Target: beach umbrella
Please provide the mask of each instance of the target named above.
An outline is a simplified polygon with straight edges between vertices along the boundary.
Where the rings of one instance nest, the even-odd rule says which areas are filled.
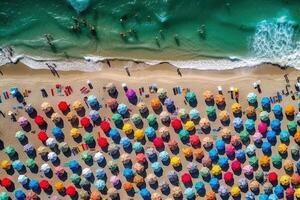
[[[63,133],[61,129],[62,128],[57,127],[53,127],[55,128],[52,128],[52,133],[55,138],[62,138],[63,137]]]
[[[68,121],[73,122],[77,122],[75,121],[79,119],[78,118],[77,115],[73,112],[72,111],[68,113],[67,116],[66,115]]]
[[[84,168],[82,171],[82,176],[87,179],[92,177],[93,175],[93,173],[91,169],[89,168]]]
[[[122,130],[126,135],[130,135],[133,131],[133,128],[131,124],[129,123],[125,123],[123,126]]]
[[[292,186],[297,187],[300,185],[300,175],[296,173],[294,173],[291,177],[290,179]]]
[[[119,199],[119,195],[116,189],[114,188],[109,188],[107,192],[108,195],[110,199],[115,200],[115,199]]]
[[[99,179],[104,180],[106,177],[106,173],[104,169],[102,168],[98,168],[96,171],[96,178]]]
[[[261,106],[264,108],[269,108],[271,103],[269,97],[262,97],[261,100]]]
[[[108,83],[105,87],[109,95],[114,96],[115,95],[117,91],[116,86],[112,83]]]
[[[25,132],[23,131],[17,131],[15,135],[16,138],[20,141],[24,141],[26,138]]]
[[[20,185],[26,185],[28,183],[29,179],[28,177],[22,174],[18,176],[18,182],[22,184]]]
[[[246,155],[243,149],[240,149],[235,152],[236,159],[240,161],[244,161],[246,159]]]
[[[285,108],[285,114],[288,116],[294,116],[295,114],[295,109],[293,105],[287,105]]]
[[[198,135],[194,134],[195,135],[190,135],[189,137],[189,141],[192,146],[196,146],[200,145],[200,140]]]
[[[178,144],[176,140],[172,139],[170,139],[168,143],[168,146],[171,151],[176,151],[174,150],[178,149]]]
[[[223,156],[219,158],[218,161],[218,165],[223,169],[227,168],[229,166],[228,159],[229,158]]]
[[[133,180],[133,184],[134,182],[138,188],[139,187],[143,185],[144,183],[144,178],[143,177],[139,175],[135,175]]]
[[[137,140],[143,140],[144,139],[144,135],[145,135],[143,130],[141,129],[136,129],[134,132],[134,139]]]
[[[64,190],[65,188],[62,182],[60,181],[56,181],[58,182],[55,182],[54,186],[57,191],[60,192]]]
[[[288,131],[284,130],[283,129],[280,133],[280,138],[281,142],[285,143],[288,142],[289,142],[290,135]]]
[[[42,156],[43,156],[47,155],[49,151],[48,150],[47,148],[43,146],[39,146],[37,150],[38,154]]]
[[[225,97],[222,95],[221,94],[217,94],[216,96],[215,94],[215,101],[218,106],[221,106],[225,104]]]
[[[205,118],[201,118],[200,123],[200,127],[205,130],[210,128],[210,124],[209,120]]]
[[[18,200],[25,200],[26,198],[26,194],[20,189],[19,189],[15,191],[14,194],[15,198]]]
[[[206,109],[206,113],[208,117],[209,118],[213,118],[216,114],[216,110],[214,106],[207,106]]]
[[[243,126],[243,122],[242,118],[238,117],[235,117],[233,120],[233,124],[234,128],[239,129],[241,129]]]
[[[160,160],[164,163],[169,161],[170,159],[168,152],[164,151],[161,151],[159,154],[159,156]]]
[[[95,110],[91,110],[89,113],[89,118],[94,122],[95,122],[100,119],[100,114]]]
[[[48,138],[47,134],[45,133],[47,132],[41,131],[38,133],[38,139],[43,142],[47,142],[46,141]]]
[[[92,95],[89,95],[87,99],[88,104],[92,107],[98,106],[99,104],[99,103],[96,96]]]
[[[79,184],[81,180],[80,176],[77,174],[72,174],[71,176],[71,180],[74,185],[79,185]]]
[[[2,160],[1,163],[1,168],[5,170],[7,170],[11,169],[12,164],[11,161],[7,160]]]
[[[192,120],[196,120],[200,118],[200,114],[198,110],[194,108],[195,109],[190,110],[189,115],[190,119]]]
[[[212,162],[213,161],[209,158],[211,157],[205,156],[204,156],[201,161],[202,165],[205,167],[211,168]]]
[[[232,186],[232,187],[230,192],[232,197],[235,198],[239,197],[241,192],[239,187],[237,186]]]
[[[147,175],[146,180],[149,184],[150,185],[158,184],[157,183],[157,177],[153,174],[151,173]]]
[[[22,128],[26,127],[29,123],[27,118],[26,118],[22,116],[20,118],[19,117],[17,121]]]
[[[43,102],[41,105],[41,108],[43,112],[47,113],[51,111],[52,111],[53,108],[52,108],[51,104],[47,102]]]
[[[168,172],[167,175],[168,178],[171,183],[177,183],[179,179],[178,180],[178,176],[176,172],[172,170]]]
[[[299,152],[300,148],[298,144],[293,144],[291,147],[291,151],[292,157],[296,157],[299,156]]]
[[[158,88],[157,92],[159,99],[163,99],[162,100],[166,98],[167,96],[167,91],[163,88]]]
[[[282,157],[278,154],[274,154],[276,155],[272,155],[271,159],[274,166],[281,166],[282,161]]]
[[[115,141],[119,140],[120,136],[120,135],[119,131],[115,128],[111,128],[109,132],[109,137],[114,141]]]
[[[280,143],[277,148],[278,148],[278,152],[282,155],[285,155],[287,153],[287,149],[288,149],[287,145],[283,143]]]
[[[85,191],[80,191],[79,195],[80,197],[80,199],[85,200],[90,200],[90,196],[89,192]],[[83,182],[89,184],[91,184],[87,181]]]
[[[116,126],[121,125],[122,125],[123,121],[123,117],[118,113],[116,113],[112,115],[112,120],[115,124]]]
[[[101,193],[98,191],[92,191],[91,195],[90,196],[90,200],[101,200]]]
[[[187,119],[188,118],[188,114],[184,108],[182,108],[178,110],[178,114],[179,118],[183,121]]]
[[[189,120],[185,123],[185,129],[188,131],[193,131],[195,129],[195,125],[193,121]]]
[[[294,197],[295,189],[293,188],[287,188],[285,191],[286,198],[289,199],[293,199]]]
[[[255,155],[256,153],[256,148],[253,144],[249,144],[246,148],[246,151],[245,149],[246,154],[250,157]]]
[[[41,165],[40,169],[44,174],[48,174],[51,170],[50,166],[46,163],[45,163]]]
[[[254,142],[258,144],[262,142],[262,138],[263,138],[262,134],[259,132],[255,132],[252,136],[253,143]]]
[[[40,186],[39,187],[39,183],[36,179],[32,179],[29,181],[29,185],[28,185],[31,190],[35,191],[39,190]]]
[[[145,188],[144,188],[140,190],[140,194],[142,198],[146,200],[146,199],[150,199],[151,197],[151,193],[149,192],[150,191]]]
[[[146,161],[146,157],[144,153],[138,153],[136,156],[137,163],[138,161],[140,164],[144,164]]]
[[[11,187],[13,184],[12,180],[7,177],[4,177],[1,181],[1,186],[7,189]]]
[[[270,198],[271,200],[275,198],[271,198],[270,196],[272,195],[276,195],[275,199],[276,198],[276,199],[281,198],[283,198],[284,194],[284,188],[280,185],[278,185],[274,187],[274,194],[272,194],[269,196],[269,200]]]
[[[285,187],[288,187],[290,184],[290,177],[287,175],[282,175],[279,180],[280,184]]]
[[[184,192],[184,195],[186,199],[194,199],[195,198],[195,194],[192,188],[186,188]]]
[[[238,187],[243,190],[246,189],[248,189],[248,182],[246,178],[240,178],[238,181]]]
[[[256,110],[254,106],[248,106],[245,111],[246,116],[249,118],[254,118],[256,115]]]
[[[231,138],[230,142],[234,147],[238,147],[241,143],[241,140],[239,135],[233,135]]]
[[[224,127],[221,131],[221,137],[225,140],[227,140],[231,138],[231,130],[230,129],[225,127],[225,129]]]
[[[162,123],[169,124],[171,120],[171,119],[169,115],[166,111],[164,111],[160,113],[159,117]]]
[[[262,168],[264,168],[269,167],[270,163],[270,158],[268,156],[265,155],[261,156],[261,157],[259,161],[260,164]]]
[[[153,110],[159,110],[161,107],[161,103],[159,99],[160,98],[153,98],[152,100],[151,98],[150,104]]]
[[[60,101],[57,106],[58,106],[58,109],[62,112],[64,113],[65,112],[69,111],[69,104],[65,101]]]
[[[268,142],[266,141],[267,142],[263,142],[261,147],[262,149],[262,151],[263,153],[268,155],[268,154],[272,153],[271,147],[273,146]]]
[[[300,112],[298,112],[296,116],[296,120],[299,125],[300,122]]]
[[[84,108],[82,103],[80,102],[82,101],[77,100],[73,102],[72,106],[73,110],[75,110],[77,112],[83,109]]]
[[[162,198],[160,194],[155,192],[156,193],[152,193],[151,196],[151,200],[162,200]]]
[[[144,102],[140,102],[140,104],[139,102],[137,106],[138,108],[140,113],[143,114],[147,113],[148,111],[148,109],[145,103]]]
[[[157,157],[155,149],[151,147],[152,148],[148,148],[146,151],[146,154],[149,159],[150,160],[151,160]]]
[[[187,158],[188,158],[192,157],[193,153],[193,148],[191,147],[185,147],[183,148],[182,149],[183,155]]]
[[[56,175],[59,176],[61,176],[65,174],[65,171],[63,167],[61,166],[56,166],[54,170]]]
[[[43,190],[46,190],[50,188],[50,184],[46,179],[42,179],[39,183],[39,187]]]
[[[7,192],[1,192],[0,195],[0,200],[9,200],[10,198]]]
[[[83,141],[87,144],[93,144],[95,141],[92,133],[86,132],[83,136]]]
[[[158,173],[162,171],[162,168],[159,162],[155,162],[151,164],[151,167],[155,173]]]
[[[32,105],[28,104],[24,106],[24,108],[25,112],[29,114],[30,115],[32,115],[35,111],[34,107]]]
[[[165,126],[161,126],[163,127],[160,127],[159,132],[159,137],[161,137],[164,141],[165,139],[165,141],[169,139],[170,135],[169,129]]]
[[[70,168],[72,172],[76,172],[80,167],[79,163],[75,160],[70,160],[68,163],[68,167]]]
[[[176,156],[172,156],[174,157],[171,157],[171,161],[170,161],[172,166],[176,168],[177,167],[181,166],[181,161],[180,157]]]
[[[117,112],[122,115],[124,115],[128,112],[128,108],[127,105],[120,103],[122,104],[119,104],[117,108]]]
[[[288,130],[291,134],[295,134],[297,131],[297,122],[295,121],[289,121],[287,125]]]
[[[176,118],[172,120],[171,123],[172,126],[175,131],[180,131],[178,130],[182,129],[182,125],[180,120]]]
[[[228,112],[224,110],[219,113],[219,118],[221,122],[226,122],[230,120],[230,117]]]
[[[133,114],[131,118],[131,120],[133,123],[133,124],[137,126],[138,125],[142,123],[142,119],[140,115],[136,114]]]
[[[164,104],[169,112],[174,110],[175,107],[174,102],[171,98],[167,98],[164,100]]]
[[[136,93],[133,89],[129,89],[125,92],[127,93],[125,94],[129,101],[132,101],[136,99],[137,98]]]
[[[221,165],[216,164],[215,166],[214,164],[211,170],[211,171],[214,176],[218,176],[222,174],[222,170],[220,166]]]
[[[156,122],[157,123],[156,119],[157,120],[155,115],[153,114],[149,114],[147,117],[147,119],[149,126],[155,126]]]
[[[80,123],[84,128],[88,128],[91,124],[90,120],[88,119],[90,118],[84,117],[82,119],[81,117]]]
[[[248,93],[247,97],[247,101],[248,99],[249,104],[253,104],[257,103],[257,95],[255,93],[251,92],[252,93]]]
[[[241,113],[242,109],[241,105],[238,103],[233,103],[231,107],[232,111],[234,114],[238,114]]]
[[[182,194],[182,189],[178,186],[174,186],[176,187],[173,187],[171,192],[173,197],[175,198],[179,198],[182,197],[183,193]]]
[[[223,185],[222,184],[218,190],[218,192],[221,198],[225,198],[229,196],[229,194],[227,186]]]
[[[180,140],[186,142],[184,141],[188,141],[189,137],[189,135],[190,135],[188,131],[184,129],[181,129],[179,132],[179,136]]]
[[[259,116],[261,121],[265,122],[269,120],[269,113],[266,111],[262,111]]]
[[[248,136],[250,135],[248,131],[247,130],[243,130],[242,132],[241,130],[240,137],[241,141],[244,143],[248,142],[250,137]]]
[[[108,133],[110,131],[111,127],[109,122],[105,120],[100,123],[100,128],[102,129],[104,133]]]
[[[108,98],[106,101],[107,106],[111,109],[113,110],[117,109],[118,105],[118,103],[117,99],[113,98]]]
[[[203,194],[205,191],[205,186],[203,182],[199,181],[197,182],[196,182],[195,186],[194,186],[197,193],[199,194]]]
[[[220,185],[219,180],[217,178],[213,178],[209,181],[210,187],[211,185],[212,190],[218,190],[218,189]]]
[[[26,200],[38,200],[39,199],[38,195],[34,192],[32,191],[30,191],[26,193]]]
[[[258,181],[254,180],[250,182],[249,187],[252,192],[256,192],[259,191],[259,187],[260,185]]]
[[[272,144],[274,144],[275,143],[277,139],[276,138],[276,133],[274,131],[270,130],[268,131],[267,132],[266,137],[269,143],[270,142]]]
[[[228,157],[234,157],[236,149],[235,148],[232,144],[229,144],[225,146],[225,152]]]
[[[12,165],[13,167],[16,171],[20,171],[25,167],[23,163],[19,160],[14,160],[16,161],[13,161]]]
[[[129,138],[127,137],[122,137],[120,141],[120,143],[123,147],[125,149],[129,148],[131,146],[131,142]]]
[[[161,137],[157,137],[153,139],[153,145],[154,145],[156,149],[160,149],[164,147],[163,139]]]
[[[235,160],[231,162],[231,168],[233,172],[236,172],[241,170],[241,162],[237,160]]]
[[[282,109],[281,105],[277,104],[275,104],[272,109],[273,112],[275,116],[279,116],[282,115]]]
[[[203,179],[210,177],[210,169],[206,167],[202,167],[200,170],[200,175],[201,175]]]
[[[300,188],[297,188],[295,192],[295,195],[298,200],[300,197]]]
[[[88,162],[92,161],[93,159],[93,158],[90,152],[88,151],[83,151],[80,156],[83,161]]]
[[[109,144],[108,149],[109,154],[112,155],[117,155],[119,152],[120,147],[118,145],[114,144]]]
[[[16,153],[16,152],[15,148],[10,145],[5,148],[5,152],[11,159]]]
[[[255,123],[253,119],[247,119],[245,122],[245,126],[246,130],[251,131],[251,132],[255,130]]]
[[[109,160],[108,167],[109,168],[111,172],[117,171],[118,169],[118,162],[117,164],[116,160],[111,160],[110,162]]]
[[[46,143],[46,144],[49,148],[53,148],[57,145],[57,141],[53,138],[48,138],[45,143]]]
[[[70,149],[67,143],[66,142],[63,142],[59,143],[59,149],[63,152],[68,152]]]
[[[197,102],[196,96],[195,92],[191,91],[190,91],[188,92],[187,92],[185,97],[186,101],[190,104],[192,104],[196,102]]]
[[[261,134],[265,134],[266,133],[268,128],[268,124],[263,122],[260,122],[258,125],[258,130]]]
[[[123,171],[123,175],[126,179],[127,180],[132,180],[134,178],[135,174],[133,170],[129,168],[125,168]]]
[[[142,143],[140,142],[135,142],[133,145],[133,149],[136,153],[143,152],[144,148]]]
[[[249,160],[249,164],[253,167],[256,168],[258,165],[258,158],[256,156],[252,156]]]
[[[60,115],[57,113],[53,113],[51,116],[51,121],[55,124],[59,124],[57,123],[61,122],[61,120],[62,120]]]
[[[150,126],[151,127],[147,127],[145,130],[145,133],[148,139],[151,141],[156,137],[156,132],[154,128]],[[139,130],[138,128],[137,130]]]
[[[211,137],[205,136],[207,137],[204,137],[202,141],[203,141],[203,147],[206,149],[208,149],[212,147],[213,145],[213,139]]]
[[[285,160],[283,166],[286,172],[293,172],[294,168],[294,163],[290,160]]]
[[[214,149],[209,150],[209,153],[208,151],[210,159],[213,161],[217,161],[218,159],[219,158],[217,149],[213,148]]]
[[[74,186],[70,185],[71,186],[67,186],[66,189],[66,194],[71,197],[74,197],[77,193],[77,192]]]
[[[34,119],[35,123],[39,126],[41,126],[45,124],[44,118],[40,115],[37,115]]]
[[[207,90],[203,93],[203,96],[205,100],[205,102],[212,102],[214,100],[214,96],[212,92]]]

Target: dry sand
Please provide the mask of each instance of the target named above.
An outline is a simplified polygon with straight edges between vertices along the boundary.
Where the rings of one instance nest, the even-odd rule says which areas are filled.
[[[140,86],[144,86],[146,93],[148,93],[148,86],[154,83],[168,91],[168,96],[175,101],[176,106],[180,108],[184,108],[188,111],[193,108],[184,104],[184,96],[180,95],[173,96],[172,88],[175,86],[180,86],[184,88],[189,88],[197,94],[198,103],[197,108],[200,112],[200,117],[206,117],[205,109],[205,105],[202,94],[206,90],[211,90],[216,94],[218,85],[222,85],[226,100],[227,105],[226,110],[231,113],[230,105],[234,102],[227,92],[230,86],[238,87],[240,91],[240,102],[244,110],[248,105],[246,97],[249,92],[256,92],[259,100],[261,96],[274,96],[277,92],[285,88],[285,81],[283,76],[285,73],[289,74],[289,78],[292,85],[296,82],[297,76],[300,75],[299,71],[289,69],[284,71],[274,66],[261,66],[257,67],[223,71],[213,71],[181,70],[182,77],[178,76],[175,68],[167,64],[162,64],[150,67],[144,66],[131,69],[131,77],[128,77],[122,67],[126,63],[119,61],[112,61],[112,68],[106,68],[98,72],[86,73],[74,71],[68,72],[59,72],[60,78],[55,77],[47,70],[32,70],[21,64],[4,66],[0,68],[4,75],[0,77],[0,91],[8,90],[12,86],[16,86],[22,91],[28,88],[33,92],[24,100],[32,105],[47,119],[48,125],[47,133],[51,137],[51,129],[54,125],[48,117],[41,111],[40,106],[42,102],[46,101],[50,103],[54,106],[54,110],[60,113],[57,108],[57,103],[61,100],[65,100],[70,103],[76,100],[82,100],[84,96],[79,90],[82,86],[87,86],[86,82],[88,79],[92,81],[94,88],[89,94],[96,95],[101,104],[109,95],[101,88],[110,82],[115,83],[119,90],[118,102],[128,104],[133,113],[138,113],[137,108],[129,103],[121,87],[121,83],[127,83],[128,87],[137,90]],[[8,117],[4,118],[0,117],[0,133],[4,146],[13,145],[18,151],[20,160],[25,162],[28,157],[23,151],[22,145],[15,139],[14,135],[20,128],[16,122],[12,122]],[[73,86],[74,93],[69,96],[56,96],[52,97],[50,94],[50,88],[55,88],[55,83],[59,83],[64,86],[69,85]],[[69,135],[71,126],[65,117],[63,131],[65,135],[65,140],[71,148],[79,145]],[[6,113],[18,102],[14,99],[4,100],[2,95],[3,102],[0,105],[0,110]],[[88,167],[85,163],[81,161],[80,156],[72,156],[68,158],[61,154],[60,157],[62,165],[71,159],[77,159],[81,164],[83,168]],[[30,143],[37,147],[43,144],[37,138],[37,134],[27,133]],[[296,106],[297,102],[292,100],[290,96],[283,97],[282,107],[288,104]],[[261,79],[262,94],[258,94],[257,90],[253,88],[252,83]],[[137,193],[134,197],[130,197],[121,189],[120,191],[121,199],[142,199]],[[180,151],[180,155],[183,165],[183,170],[177,173],[180,175],[187,171],[186,166],[188,162]],[[159,182],[164,181],[168,181],[166,177],[167,172],[173,168],[164,166],[163,176],[159,177]],[[101,116],[111,117],[112,113],[109,109],[103,107],[100,111]],[[11,177],[15,183],[15,188],[23,188],[17,181],[18,172],[15,172]],[[27,170],[26,175],[30,178],[41,179],[41,173],[34,174]],[[48,92],[49,98],[42,98],[39,90],[44,87]],[[139,98],[150,106],[150,99],[157,94],[150,94],[150,98],[141,97]],[[182,147],[184,146],[171,128],[169,128],[172,137],[176,139]],[[211,123],[213,129],[221,126],[218,119]],[[94,127],[93,132],[96,139],[98,131],[104,134],[99,127]],[[121,181],[125,181],[122,175],[123,166],[120,161],[119,165]],[[39,131],[39,129],[34,123],[32,119],[30,119],[32,130]],[[0,159],[9,159],[2,149],[0,153]],[[28,117],[24,111],[19,109],[17,117],[24,116]],[[35,159],[40,166],[44,161],[38,155]],[[53,185],[59,179],[53,174],[53,178],[49,179]],[[111,174],[107,168],[108,181],[107,184],[108,188],[111,187],[109,180]],[[46,199],[48,195],[41,191],[40,199]],[[4,170],[0,169],[1,176],[10,176]],[[147,142],[144,148],[152,146],[151,142]],[[147,172],[152,173],[150,161]],[[91,167],[94,172],[97,168],[97,163]],[[192,179],[194,184],[203,178]],[[66,167],[70,179],[72,172]],[[283,170],[273,169],[283,175]],[[273,146],[273,153],[277,153],[277,148]],[[112,158],[105,153],[108,162]],[[206,184],[206,191],[211,190],[208,184]],[[285,118],[282,127],[286,128],[286,122]],[[147,128],[147,123],[144,119],[144,128]],[[237,184],[238,176],[235,176],[235,184]],[[93,184],[90,191],[96,190]],[[200,169],[202,165],[195,160]],[[69,178],[65,183],[67,186],[70,182]],[[259,148],[257,151],[259,157],[261,151]],[[0,191],[6,190],[1,186]],[[90,109],[86,108],[88,115]],[[48,161],[49,165],[53,167],[50,161]],[[201,140],[205,135],[200,135]],[[96,150],[101,150],[97,145]],[[274,118],[273,113],[269,117]],[[167,146],[166,149],[172,155]],[[122,147],[120,153],[124,153]],[[68,197],[62,197],[62,199],[68,199]],[[163,199],[168,196],[162,195]],[[153,113],[151,107],[149,112]],[[81,129],[82,135],[85,131]],[[125,134],[120,131],[122,136]],[[160,193],[159,188],[156,192]],[[244,121],[247,118],[243,116]],[[231,123],[230,128],[233,130]],[[56,194],[55,190],[52,195]],[[170,184],[170,188],[174,187]],[[150,188],[147,183],[147,188]],[[243,164],[246,165],[248,161]]]

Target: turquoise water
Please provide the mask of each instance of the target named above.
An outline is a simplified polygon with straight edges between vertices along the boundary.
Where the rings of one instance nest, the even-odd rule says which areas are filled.
[[[170,60],[195,60],[205,57],[237,57],[241,59],[246,58],[262,58],[266,61],[286,57],[286,54],[298,57],[298,26],[300,22],[300,1],[294,0],[190,0],[186,1],[178,0],[78,0],[0,0],[0,46],[13,46],[17,52],[30,55],[68,57],[80,57],[91,54],[100,56],[125,57],[141,59]],[[44,34],[49,34],[53,39],[50,46],[45,38]],[[76,27],[75,21],[79,21],[76,29],[70,26]],[[90,31],[91,27],[95,27],[95,32]]]

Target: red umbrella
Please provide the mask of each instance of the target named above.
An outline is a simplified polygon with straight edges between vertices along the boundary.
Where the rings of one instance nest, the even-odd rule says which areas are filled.
[[[98,140],[98,145],[102,148],[106,148],[108,146],[108,142],[106,138],[104,137],[99,137]]]
[[[66,189],[66,194],[72,197],[76,195],[77,192],[74,186],[68,186]]]
[[[47,190],[50,186],[49,182],[46,180],[44,179],[40,181],[39,184],[40,188],[44,190]]]
[[[41,131],[38,133],[38,137],[40,141],[45,142],[48,138],[47,134],[45,133],[47,132]]]
[[[278,175],[274,172],[270,172],[268,175],[268,179],[270,183],[274,185],[275,184],[277,184],[278,180]]]
[[[242,170],[241,169],[241,162],[237,160],[235,160],[231,163],[231,167],[233,171],[233,172],[238,171]]]
[[[88,119],[90,118],[84,117],[82,118],[81,118],[80,122],[83,127],[86,128],[90,126],[91,124],[90,120]]]
[[[2,179],[1,184],[3,187],[8,188],[12,185],[12,181],[8,178],[6,177]]]
[[[58,107],[60,111],[64,112],[68,110],[69,108],[69,104],[68,106],[67,102],[63,101],[61,101],[58,103]]]
[[[41,115],[37,115],[34,120],[37,125],[40,126],[44,124],[45,123],[44,119]]]
[[[182,180],[183,184],[187,184],[191,183],[192,179],[190,174],[188,173],[184,173],[181,177],[181,182]]]
[[[225,183],[229,183],[233,182],[233,176],[232,172],[226,172],[224,175],[224,179]]]
[[[144,153],[139,153],[136,155],[136,159],[138,163],[143,164],[146,162],[146,157]]]
[[[182,125],[180,120],[176,118],[177,119],[173,119],[171,122],[171,126],[172,124],[173,129],[178,130],[182,129]]]
[[[104,133],[108,133],[110,130],[111,129],[110,124],[108,121],[102,121],[100,125],[100,127],[103,131]]]
[[[200,144],[200,140],[198,135],[194,134],[195,135],[191,135],[189,136],[189,140],[192,146],[196,146]]]
[[[159,149],[163,147],[164,146],[163,139],[161,137],[157,137],[153,139],[153,144],[155,147],[155,148]]]

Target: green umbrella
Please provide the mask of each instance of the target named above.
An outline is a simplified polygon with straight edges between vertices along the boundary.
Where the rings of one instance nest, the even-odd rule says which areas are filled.
[[[190,103],[198,101],[196,99],[196,94],[194,92],[190,91],[189,93],[188,91],[185,97],[186,101],[188,101]]]
[[[140,124],[142,120],[140,116],[141,115],[135,114],[131,117],[132,122],[136,125]]]
[[[75,185],[76,185],[80,184],[81,180],[80,176],[76,174],[72,174],[71,179],[72,183]]]
[[[214,117],[216,114],[216,110],[214,106],[207,106],[206,108],[206,112],[208,117]]]
[[[19,141],[23,141],[26,137],[24,131],[19,131],[17,132],[16,132],[15,136]]]
[[[84,179],[81,180],[79,185],[83,188],[88,187],[90,186],[90,182],[88,180]]]
[[[180,129],[179,136],[180,140],[185,141],[189,139],[189,132],[187,130],[183,129],[181,131]]]
[[[147,118],[147,119],[149,126],[152,126],[156,124],[156,116],[152,114],[149,114]]]
[[[200,175],[204,178],[206,178],[210,176],[210,172],[209,168],[205,167],[202,167],[200,170]]]
[[[35,160],[34,160],[30,158],[26,160],[26,165],[29,169],[33,169],[36,165],[36,164]]]
[[[249,164],[253,167],[256,168],[258,165],[258,158],[256,156],[252,156],[249,160]]]
[[[87,162],[92,160],[93,158],[90,152],[88,151],[84,151],[80,154],[82,155],[80,156],[83,161]]]
[[[289,121],[287,125],[288,131],[292,134],[296,133],[297,131],[297,122],[295,121]]]
[[[0,200],[9,200],[9,196],[7,192],[1,192],[0,195]]]
[[[179,110],[178,113],[179,117],[183,120],[187,119],[188,115],[186,112],[187,111],[183,108]]]
[[[275,166],[280,166],[282,163],[282,158],[279,154],[275,154],[271,156],[272,164]]]
[[[269,113],[266,111],[262,111],[259,116],[261,121],[268,121],[269,119]]]
[[[9,157],[13,157],[14,156],[16,152],[15,148],[10,145],[6,147],[5,150],[6,153]]]
[[[264,179],[264,172],[261,170],[257,170],[254,175],[256,180],[259,182],[262,182]]]
[[[123,123],[123,119],[122,115],[118,114],[120,113],[116,113],[112,115],[112,121],[117,125],[118,125]]]
[[[240,138],[243,143],[245,143],[249,141],[249,132],[247,130],[243,130],[240,134]]]
[[[88,144],[92,144],[94,142],[94,138],[92,133],[86,132],[83,136],[83,138],[84,142]]]
[[[117,162],[113,160],[111,160],[110,162],[109,160],[108,167],[111,171],[116,171],[118,168]]]

